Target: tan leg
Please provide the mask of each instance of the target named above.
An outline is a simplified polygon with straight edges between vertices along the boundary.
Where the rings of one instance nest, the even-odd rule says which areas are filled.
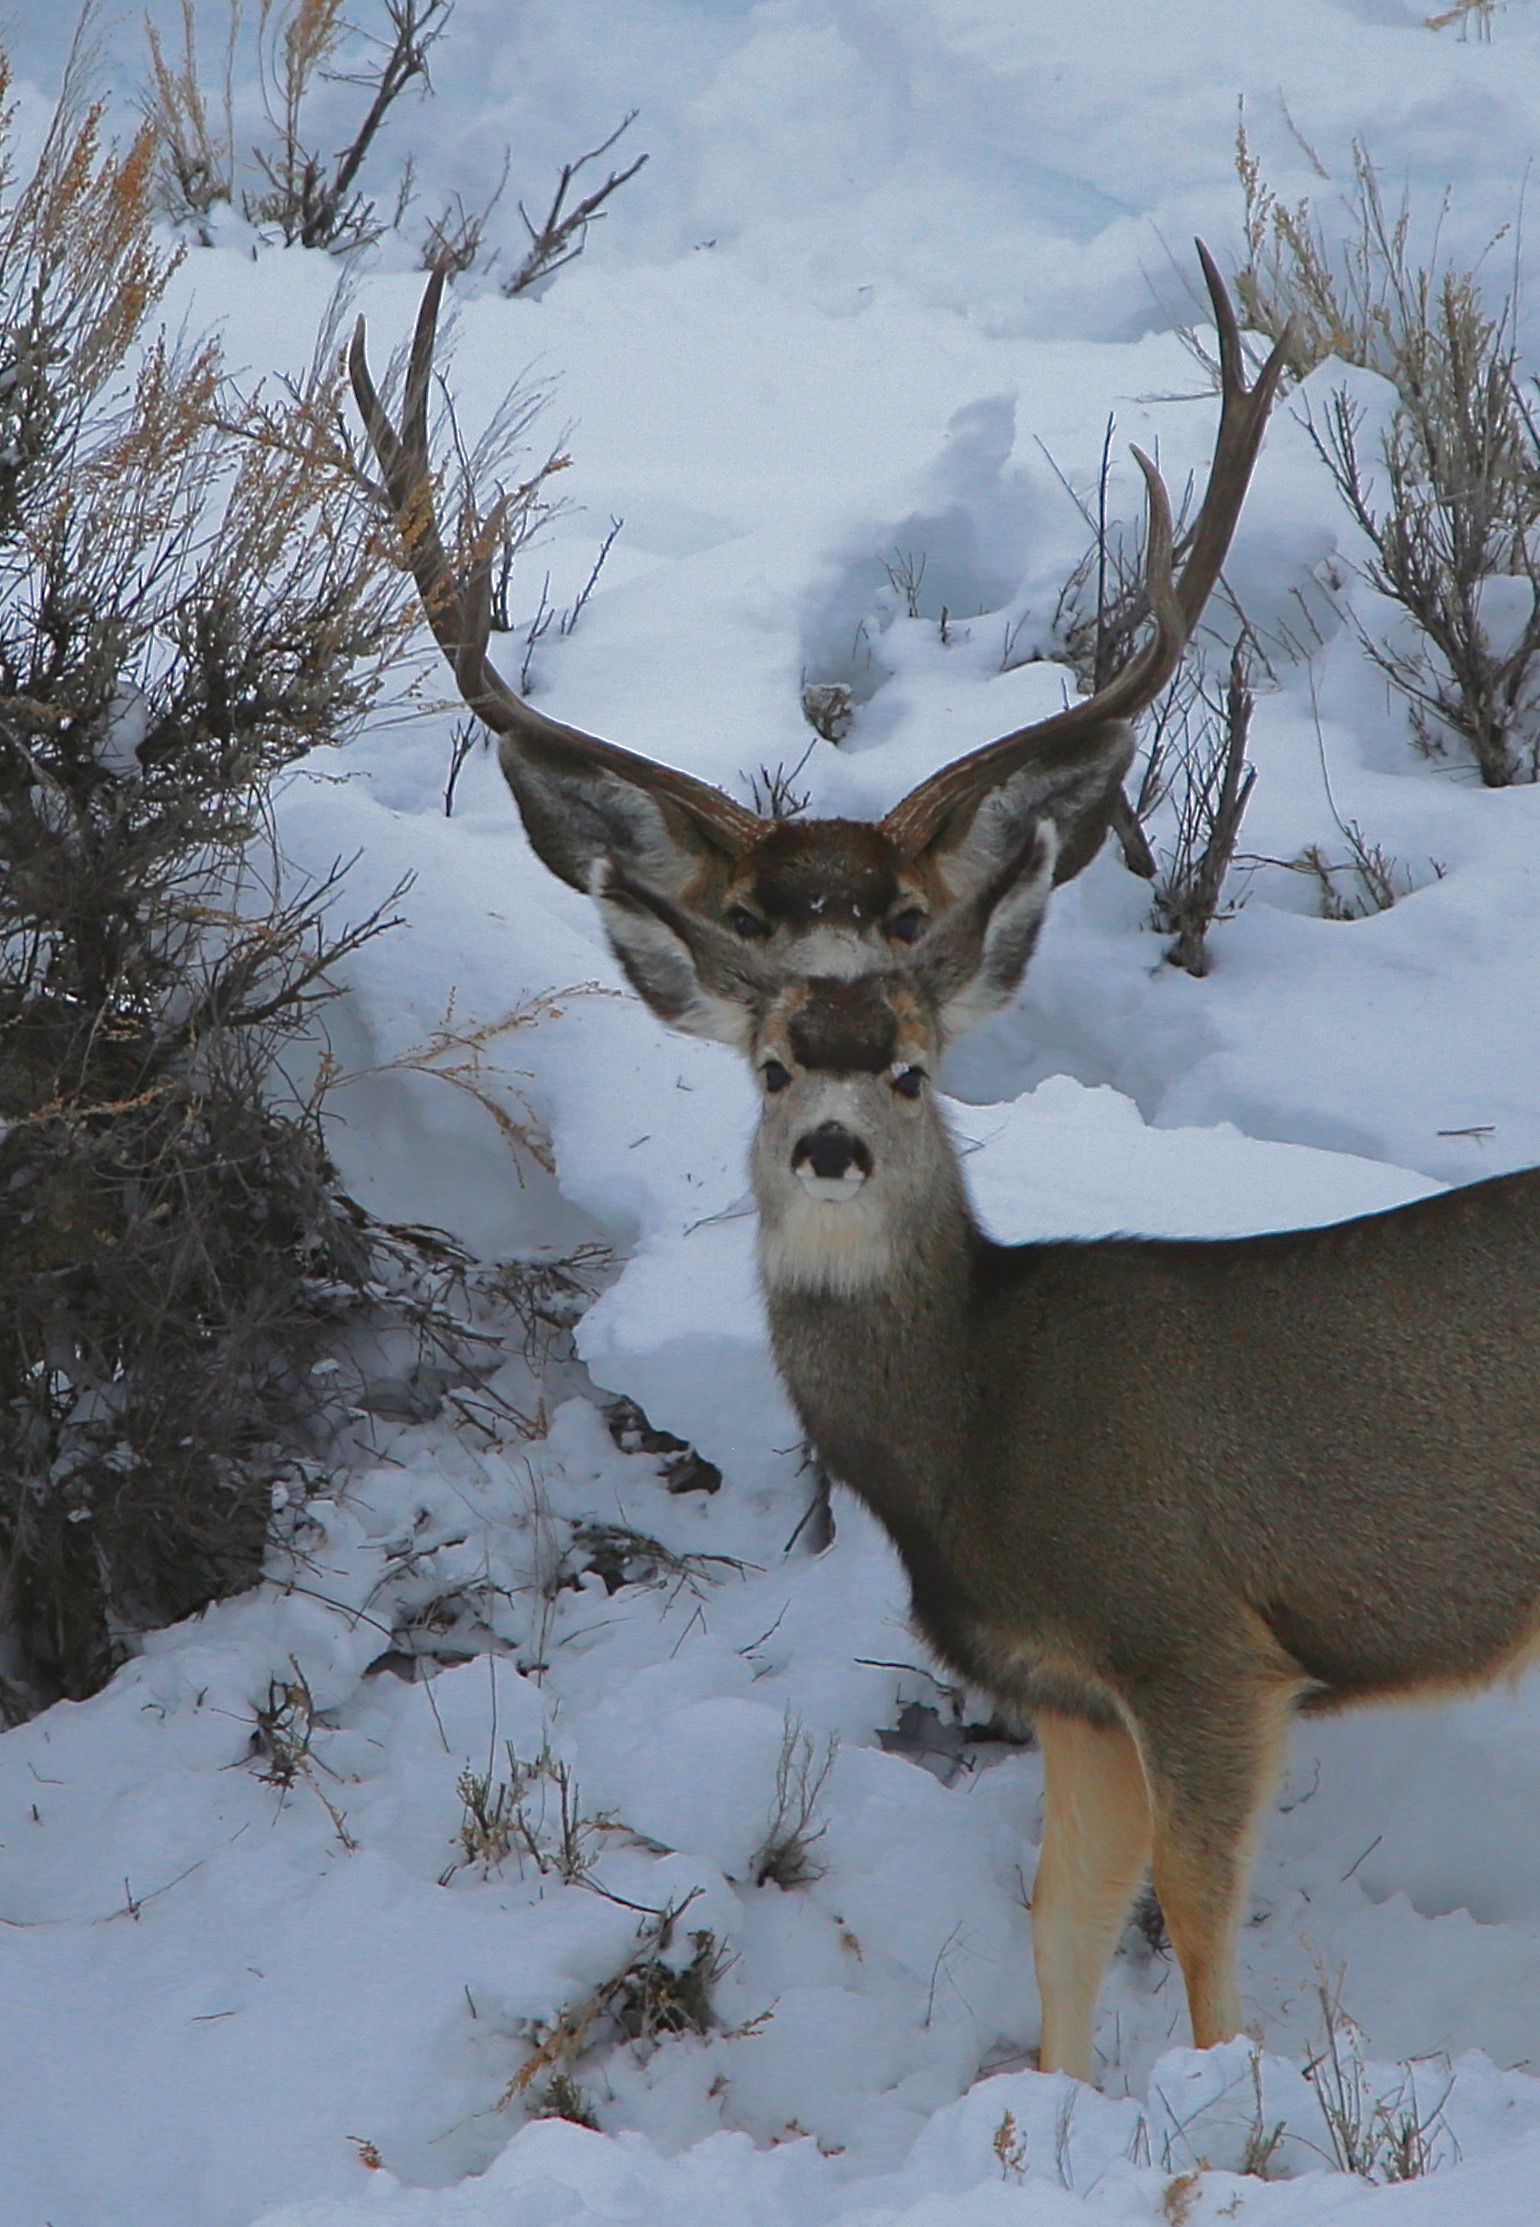
[[[1185,1982],[1195,2046],[1203,2049],[1232,2038],[1244,2029],[1236,1959],[1237,1935],[1262,1816],[1280,1771],[1293,1695],[1289,1685],[1269,1682],[1261,1686],[1240,1684],[1225,1697],[1224,1713],[1190,1705],[1174,1726],[1163,1709],[1153,1721],[1141,1716],[1140,1735],[1149,1776],[1153,1817],[1153,1875],[1169,1935]]]
[[[1143,1772],[1134,1742],[1123,1729],[1101,1730],[1078,1718],[1038,1711],[1034,1720],[1045,1770],[1045,1832],[1032,1900],[1034,1961],[1042,2008],[1041,2068],[1090,2081],[1094,2010],[1101,1977],[1150,1856],[1151,1824]]]

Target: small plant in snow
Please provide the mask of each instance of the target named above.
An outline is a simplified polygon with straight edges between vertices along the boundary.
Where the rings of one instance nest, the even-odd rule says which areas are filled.
[[[456,1784],[464,1812],[458,1833],[462,1862],[488,1871],[496,1869],[513,1849],[516,1828],[514,1787],[506,1779],[494,1783],[491,1771],[477,1772],[468,1766],[461,1772]]]
[[[378,0],[372,16],[360,21],[345,15],[342,0],[256,0],[255,53],[267,123],[267,136],[245,151],[236,146],[233,89],[244,22],[253,20],[239,0],[228,0],[217,92],[207,90],[199,50],[196,0],[178,0],[179,29],[173,45],[148,21],[149,79],[142,103],[156,140],[156,199],[163,212],[208,246],[217,209],[237,202],[247,221],[280,241],[347,255],[405,228],[416,194],[411,162],[400,165],[392,193],[381,200],[366,183],[383,128],[409,88],[431,93],[430,54],[449,27],[455,0]],[[501,290],[510,296],[536,290],[576,258],[611,197],[646,165],[645,152],[576,200],[570,198],[578,177],[610,150],[636,119],[633,110],[605,140],[564,165],[543,217],[517,204],[527,240]],[[471,205],[457,193],[421,229],[422,267],[446,263],[457,272],[502,262],[501,250],[488,248],[489,228],[505,192],[512,160],[506,150],[494,185]],[[352,118],[340,122],[331,88],[351,86],[358,97]]]
[[[530,2116],[538,2118],[559,2118],[598,2132],[598,2123],[593,2106],[579,2082],[567,2071],[557,2070],[533,2097],[530,2106]]]
[[[854,718],[854,702],[850,686],[841,682],[805,682],[802,690],[801,703],[804,718],[819,736],[835,745],[841,743],[850,731]]]
[[[824,1867],[813,1851],[828,1827],[814,1821],[835,1760],[838,1743],[832,1736],[822,1746],[788,1717],[777,1766],[774,1802],[766,1836],[751,1864],[751,1876],[758,1887],[771,1882],[786,1890],[806,1885],[823,1875]]]
[[[265,1782],[286,1789],[291,1787],[310,1759],[316,1712],[309,1687],[298,1667],[294,1666],[291,1680],[270,1679],[266,1702],[255,1709],[252,1742],[252,1755],[263,1763],[261,1776]]]
[[[928,560],[925,553],[895,548],[890,556],[881,560],[882,568],[895,595],[900,599],[906,617],[918,620],[922,615],[921,593]]]
[[[1458,29],[1460,42],[1464,43],[1473,37],[1482,44],[1490,41],[1495,17],[1510,0],[1454,0],[1454,4],[1424,19],[1426,27],[1433,30],[1442,30],[1453,27]]]
[[[635,120],[638,111],[632,110],[606,139],[563,167],[544,217],[533,220],[521,202],[518,211],[528,236],[528,249],[502,290],[511,297],[535,289],[581,253],[591,224],[602,220],[605,202],[623,185],[638,174],[649,158],[644,152],[623,169],[609,174],[599,185],[573,203],[568,197],[579,174],[610,151]]]
[[[1008,2181],[1021,2181],[1027,2176],[1027,2145],[1025,2136],[1020,2133],[1013,2113],[1006,2109],[995,2131],[990,2144],[1002,2177]]]
[[[1139,546],[1110,516],[1109,491],[1115,420],[1110,414],[1105,426],[1093,507],[1073,486],[1047,449],[1043,453],[1092,538],[1058,595],[1051,629],[1058,654],[1072,667],[1083,689],[1091,694],[1128,660],[1149,610]],[[1012,654],[1007,643],[1006,670]]]
[[[1253,2098],[1252,2113],[1238,2170],[1245,2175],[1265,2180],[1271,2177],[1276,2157],[1287,2130],[1285,2119],[1269,2119],[1264,2103],[1261,2052],[1254,2048],[1249,2059]]]
[[[704,2035],[716,2024],[712,1992],[727,1960],[715,1936],[709,1929],[695,1929],[681,1942],[678,1924],[700,1891],[696,1889],[679,1904],[646,1914],[631,1952],[618,1969],[548,2023],[536,2022],[533,2052],[514,2074],[500,2100],[502,2105],[529,2095],[539,2080],[572,2079],[577,2060],[605,2039],[651,2045],[686,2031]]]
[[[351,1852],[358,1847],[342,1813],[320,1782],[319,1771],[334,1776],[313,1752],[314,1735],[319,1721],[311,1689],[299,1665],[291,1658],[289,1679],[270,1679],[266,1701],[255,1709],[251,1754],[264,1765],[259,1777],[286,1795],[298,1782],[308,1786],[324,1808],[343,1847]]]
[[[1332,861],[1322,845],[1306,844],[1297,861],[1299,870],[1313,876],[1319,885],[1322,917],[1344,922],[1366,918],[1389,909],[1402,897],[1411,894],[1418,885],[1410,869],[1365,837],[1357,822],[1349,820],[1341,824],[1348,855],[1342,861]],[[1435,860],[1430,863],[1435,878],[1442,878],[1443,870]]]
[[[286,243],[344,253],[370,244],[400,222],[411,197],[410,169],[403,172],[392,211],[384,215],[359,183],[366,161],[392,107],[411,84],[428,85],[428,54],[447,27],[454,0],[383,0],[380,31],[363,39],[368,57],[352,70],[339,67],[343,45],[359,35],[343,15],[342,0],[263,0],[257,15],[258,56],[271,139],[250,151],[258,182],[241,196],[245,216]],[[168,55],[153,21],[147,26],[151,79],[145,107],[157,134],[158,198],[169,216],[190,222],[206,243],[213,210],[233,199],[237,161],[233,133],[231,83],[242,12],[238,0],[230,0],[220,98],[216,106],[203,90],[193,0],[181,0],[180,51]],[[360,113],[341,151],[323,154],[307,119],[318,86],[351,83],[360,94]]]
[[[488,1288],[511,1310],[524,1331],[526,1357],[533,1363],[546,1359],[557,1346],[570,1346],[570,1334],[593,1301],[613,1267],[613,1253],[600,1241],[587,1241],[561,1253],[554,1249],[533,1250],[494,1265],[487,1273]]]
[[[1326,2152],[1338,2169],[1376,2183],[1398,2183],[1420,2178],[1455,2160],[1458,2153],[1443,2114],[1452,2082],[1445,2066],[1430,2084],[1438,2086],[1437,2100],[1430,2103],[1418,2091],[1418,2067],[1403,2064],[1401,2083],[1387,2095],[1379,2092],[1364,2061],[1361,2032],[1341,2007],[1340,1996],[1323,1978],[1317,1987],[1325,2038],[1303,2069],[1317,2099],[1326,2131]]]
[[[1188,2227],[1192,2217],[1192,2207],[1201,2189],[1204,2168],[1200,2166],[1173,2176],[1162,2192],[1161,2215],[1168,2227]]]
[[[623,517],[613,516],[587,577],[571,604],[561,611],[549,601],[550,575],[545,576],[537,609],[526,630],[520,668],[520,692],[529,693],[534,655],[539,643],[554,625],[558,639],[571,635],[594,591],[612,549],[624,525]],[[517,535],[505,531],[491,583],[491,615],[493,631],[510,632],[514,626],[509,598],[514,559],[532,536],[561,507],[541,503],[531,512],[529,528]],[[564,459],[550,463],[548,470],[560,469]],[[539,483],[532,482],[527,492],[534,496]]]
[[[452,992],[440,1021],[422,1041],[374,1067],[345,1072],[329,1057],[321,1067],[326,1088],[337,1089],[359,1079],[397,1073],[413,1073],[433,1077],[467,1096],[491,1119],[509,1148],[516,1177],[521,1183],[520,1163],[525,1157],[549,1173],[554,1166],[549,1147],[516,1086],[505,1079],[500,1057],[510,1039],[547,1021],[561,1019],[569,999],[581,997],[615,997],[620,994],[599,983],[587,982],[536,994],[497,1019],[462,1023],[456,1014]]]
[[[541,1876],[553,1876],[570,1885],[586,1880],[597,1836],[616,1829],[608,1816],[583,1817],[576,1782],[568,1765],[546,1746],[529,1764],[520,1761],[510,1744],[507,1748],[507,1777],[495,1780],[490,1767],[482,1773],[467,1765],[456,1783],[464,1812],[457,1834],[461,1857],[442,1874],[440,1884],[447,1884],[457,1869],[473,1865],[493,1870],[510,1855],[532,1862]]]
[[[811,792],[798,789],[795,785],[816,745],[810,744],[792,768],[780,762],[772,769],[762,764],[757,773],[746,777],[753,809],[762,817],[778,820],[795,820],[806,812],[811,801]]]
[[[1150,615],[1140,548],[1110,515],[1109,488],[1115,419],[1106,422],[1093,505],[1077,492],[1046,450],[1048,461],[1090,533],[1089,545],[1059,592],[1052,624],[1055,653],[1071,666],[1087,695],[1096,692],[1127,662]],[[1172,728],[1183,720],[1199,685],[1194,679],[1194,659],[1191,653],[1155,708],[1140,797],[1133,805],[1120,789],[1113,801],[1110,824],[1130,872],[1153,881],[1158,869],[1142,824],[1161,790],[1157,777]],[[1007,671],[1015,661],[1015,629],[1008,629],[1001,667]],[[1189,543],[1180,517],[1176,523],[1176,554],[1179,561]]]
[[[584,1577],[596,1574],[611,1595],[628,1585],[668,1585],[704,1598],[705,1581],[720,1571],[743,1574],[748,1566],[736,1557],[702,1552],[676,1552],[652,1535],[622,1523],[593,1519],[573,1522],[566,1550],[548,1580],[548,1591],[553,1593],[580,1585]]]

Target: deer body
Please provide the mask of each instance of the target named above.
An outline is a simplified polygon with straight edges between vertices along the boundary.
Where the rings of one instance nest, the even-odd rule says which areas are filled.
[[[1526,1171],[1345,1223],[1263,1238],[993,1245],[962,1215],[943,1233],[928,1214],[894,1275],[854,1291],[765,1278],[773,1350],[802,1422],[825,1465],[865,1499],[895,1538],[914,1588],[916,1617],[936,1650],[963,1676],[1029,1710],[1078,1678],[1097,1713],[1188,1651],[1194,1626],[1217,1657],[1240,1619],[1239,1652],[1285,1659],[1303,1711],[1491,1680],[1540,1638],[1540,1274],[1540,1171]]]
[[[352,383],[427,617],[466,701],[499,735],[501,762],[535,852],[556,875],[593,895],[630,982],[666,1024],[730,1043],[753,1063],[764,1093],[753,1155],[762,1272],[777,1360],[814,1446],[886,1525],[909,1572],[917,1622],[955,1670],[1033,1718],[1045,1760],[1045,1829],[1032,1907],[1044,2067],[1089,2077],[1098,1979],[1146,1865],[1151,1865],[1201,2047],[1240,2030],[1234,1947],[1252,1847],[1295,1710],[1468,1688],[1524,1666],[1540,1646],[1540,1170],[1321,1230],[1214,1243],[1116,1239],[1001,1248],[978,1232],[930,1081],[950,1040],[1015,996],[1054,883],[1082,870],[1119,814],[1135,718],[1169,681],[1223,565],[1289,342],[1286,334],[1249,386],[1233,305],[1202,246],[1223,389],[1213,466],[1177,570],[1169,498],[1146,457],[1148,639],[1093,696],[944,765],[876,822],[766,820],[704,782],[544,716],[499,677],[488,656],[492,571],[504,504],[482,523],[467,502],[452,562],[436,521],[427,421],[444,265],[428,281],[408,359],[399,426],[385,414],[356,333]]]
[[[863,1497],[893,1538],[909,1577],[916,1623],[953,1671],[1035,1721],[1046,1753],[1048,1817],[1033,1918],[1044,2018],[1043,2063],[1088,2076],[1096,1983],[1149,1854],[1189,1989],[1199,2043],[1227,2038],[1241,2023],[1232,1951],[1253,1838],[1276,1773],[1288,1714],[1474,1687],[1526,1667],[1540,1636],[1540,1170],[1323,1229],[1227,1241],[1108,1240],[1001,1247],[978,1234],[961,1203],[949,1146],[938,1136],[936,1187],[894,1249],[904,1265],[856,1285],[818,1281],[821,1248],[809,1247],[804,1277],[779,1246],[761,1247],[774,1351],[794,1403],[823,1464]],[[773,1228],[782,1185],[762,1167],[760,1209]]]

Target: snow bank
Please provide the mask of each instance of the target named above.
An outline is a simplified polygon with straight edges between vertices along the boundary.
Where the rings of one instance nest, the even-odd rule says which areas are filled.
[[[409,874],[404,929],[355,953],[326,1023],[342,1070],[328,1134],[348,1183],[377,1212],[445,1224],[487,1256],[601,1238],[618,1272],[542,1385],[514,1352],[490,1389],[523,1414],[378,1425],[374,1459],[304,1514],[261,1591],[154,1639],[104,1693],[0,1738],[0,2210],[20,2227],[243,2227],[708,2220],[726,2227],[1162,2220],[1529,2227],[1540,2149],[1540,1878],[1533,1855],[1540,1706],[1531,1692],[1302,1729],[1261,1852],[1242,1947],[1244,1997],[1268,2044],[1193,2055],[1171,1961],[1132,1927],[1108,1976],[1097,2034],[1103,2095],[1037,2076],[1028,1897],[1040,1826],[1040,1765],[943,1683],[908,1626],[902,1574],[875,1524],[846,1502],[827,1553],[794,1538],[808,1493],[754,1293],[744,1163],[754,1092],[726,1051],[665,1035],[625,991],[589,906],[534,862],[490,756],[473,753],[443,814],[453,712],[413,709],[446,682],[427,658],[346,757],[298,769],[277,810],[297,879],[355,855],[348,902],[359,916]],[[1488,44],[1427,30],[1425,0],[1101,0],[1031,12],[978,0],[460,1],[430,104],[390,126],[425,196],[479,200],[514,146],[503,224],[634,105],[649,164],[540,299],[462,283],[451,381],[471,439],[515,375],[549,381],[571,503],[526,567],[519,618],[578,593],[612,513],[626,523],[582,622],[534,654],[541,707],[731,787],[800,757],[815,810],[873,812],[960,750],[1056,707],[1071,679],[1042,652],[1085,529],[1058,476],[1091,490],[1111,409],[1115,513],[1139,514],[1131,441],[1156,450],[1173,488],[1207,466],[1214,408],[1184,344],[1194,230],[1234,249],[1236,101],[1278,192],[1335,207],[1307,149],[1341,179],[1360,135],[1426,230],[1475,255],[1514,217],[1540,122],[1540,9],[1505,9]],[[1327,366],[1272,426],[1228,574],[1276,669],[1257,707],[1245,863],[1201,983],[1164,966],[1145,891],[1109,852],[1058,898],[1020,1003],[950,1059],[945,1079],[980,1213],[998,1236],[1235,1232],[1332,1220],[1540,1158],[1540,788],[1485,793],[1458,765],[1420,760],[1327,582],[1375,629],[1388,622],[1349,569],[1359,551],[1299,417],[1339,375]],[[177,275],[171,320],[223,327],[233,362],[268,376],[307,362],[337,274],[325,259],[262,247],[234,220]],[[1307,2064],[1324,2043],[1320,1985],[1362,2026],[1341,2032],[1370,2130],[1423,2121],[1428,2178],[1381,2188],[1339,2173]],[[699,1952],[715,1972],[705,2030],[642,2039],[593,2005],[639,1955],[677,1973]],[[1309,844],[1340,860],[1350,824],[1390,855],[1406,896],[1375,918],[1329,922],[1293,862]],[[602,1394],[626,1393],[721,1466],[721,1490],[683,1492],[605,1427]],[[389,239],[355,286],[378,359],[407,331],[421,283],[410,242]],[[22,133],[36,138],[63,57],[56,10],[12,11]],[[804,1883],[760,1879],[797,1774],[812,1789]],[[806,679],[849,685],[858,715],[839,750],[811,737],[799,703]],[[128,22],[107,28],[102,82],[131,91],[143,72]],[[524,1820],[500,1859],[466,1829],[502,1799]],[[298,1691],[304,1740],[279,1770],[264,1725]],[[550,2068],[565,2069],[596,2129],[547,2118]],[[488,1103],[550,1142],[554,1173],[511,1143]],[[1269,2183],[1237,2172],[1279,2121]],[[1538,293],[1527,288],[1517,331],[1534,361]],[[925,561],[912,617],[890,574]],[[237,113],[257,119],[260,87],[243,64]]]

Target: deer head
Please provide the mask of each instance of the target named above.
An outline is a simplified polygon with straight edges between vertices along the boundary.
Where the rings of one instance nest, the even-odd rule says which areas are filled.
[[[592,885],[615,951],[638,993],[666,1023],[733,1044],[748,1058],[761,1088],[761,1115],[752,1153],[762,1267],[770,1287],[855,1291],[913,1263],[915,1245],[966,1222],[960,1176],[930,1084],[948,1042],[1012,998],[1029,960],[1053,883],[1058,843],[1051,817],[1033,818],[1018,845],[968,896],[951,904],[907,946],[857,970],[823,968],[824,944],[798,964],[609,862],[595,869]]]
[[[520,698],[489,662],[490,576],[506,501],[458,538],[478,553],[456,574],[435,517],[427,421],[434,344],[447,264],[428,279],[408,357],[399,427],[387,416],[368,369],[362,320],[351,343],[351,381],[430,625],[468,705],[499,737],[500,760],[535,852],[564,881],[622,904],[649,899],[696,924],[712,955],[692,983],[654,962],[646,996],[673,1025],[701,1028],[724,1011],[708,981],[734,969],[744,981],[766,982],[790,970],[827,977],[855,975],[927,943],[958,908],[970,908],[1030,851],[1040,831],[1052,831],[1057,881],[1081,872],[1101,844],[1133,750],[1131,722],[1170,679],[1216,580],[1228,548],[1283,364],[1282,342],[1248,388],[1235,313],[1212,257],[1198,244],[1219,335],[1222,407],[1209,482],[1176,575],[1170,505],[1158,471],[1137,449],[1149,500],[1144,582],[1153,626],[1144,644],[1094,696],[968,753],[921,783],[879,821],[766,819],[707,783],[550,718]]]

